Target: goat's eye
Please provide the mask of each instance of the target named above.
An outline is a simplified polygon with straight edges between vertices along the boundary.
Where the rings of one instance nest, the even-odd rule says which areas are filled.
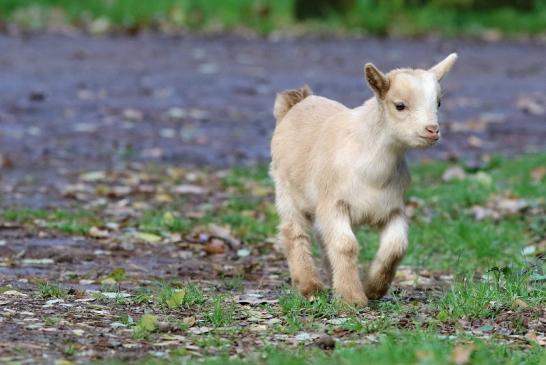
[[[440,108],[441,104],[441,100],[438,100],[437,103],[437,107]]]
[[[395,103],[395,106],[396,110],[401,111],[403,111],[406,107],[404,103]]]

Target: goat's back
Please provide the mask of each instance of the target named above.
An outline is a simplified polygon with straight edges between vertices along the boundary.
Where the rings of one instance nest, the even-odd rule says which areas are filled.
[[[272,138],[271,148],[272,160],[271,171],[273,178],[287,184],[303,193],[305,182],[313,175],[311,170],[316,166],[316,161],[324,159],[327,152],[333,145],[337,129],[341,127],[337,121],[343,119],[350,110],[340,103],[320,96],[310,95],[292,107],[277,125]]]

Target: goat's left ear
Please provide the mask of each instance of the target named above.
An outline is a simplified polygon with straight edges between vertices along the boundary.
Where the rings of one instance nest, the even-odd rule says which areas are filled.
[[[443,60],[428,70],[433,73],[434,73],[438,81],[439,81],[447,74],[454,64],[458,57],[456,53],[452,53]]]

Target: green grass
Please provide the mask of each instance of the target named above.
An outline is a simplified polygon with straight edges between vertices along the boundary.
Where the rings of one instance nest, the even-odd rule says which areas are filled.
[[[315,319],[328,318],[344,315],[352,315],[357,313],[357,309],[333,299],[328,291],[324,291],[315,296],[312,300],[308,300],[293,290],[290,290],[279,298],[279,304],[281,312],[285,319],[287,325],[285,329],[288,333],[294,333],[305,329],[308,323],[312,323]]]
[[[47,282],[45,283],[38,283],[37,286],[38,289],[42,298],[47,299],[53,298],[62,299],[68,296],[68,291],[60,285],[48,283]]]
[[[55,210],[20,208],[12,208],[4,211],[0,216],[2,220],[17,222],[22,224],[31,222],[38,221],[40,225],[52,230],[68,234],[79,235],[83,235],[88,233],[90,228],[94,226],[100,226],[101,222],[94,212],[82,210],[73,211],[65,210]]]
[[[418,35],[435,32],[447,35],[476,34],[493,29],[509,34],[532,34],[543,33],[546,29],[546,5],[542,0],[529,1],[531,7],[527,8],[514,4],[502,6],[492,1],[461,0],[428,2],[399,0],[376,1],[370,0],[356,0],[344,10],[336,11],[323,7],[317,2],[307,2],[307,13],[315,13],[319,15],[306,20],[298,19],[295,4],[305,0],[232,0],[228,1],[202,0],[157,0],[151,1],[129,0],[89,0],[83,1],[61,0],[3,0],[0,4],[0,17],[7,19],[26,29],[38,29],[62,21],[77,25],[83,25],[94,32],[111,29],[123,29],[134,31],[144,28],[178,30],[182,29],[219,31],[243,28],[252,29],[262,34],[304,26],[306,29],[332,32],[349,31],[363,31],[374,34],[391,34]]]
[[[278,220],[275,208],[272,202],[262,198],[259,200],[241,196],[237,196],[228,200],[216,214],[220,218],[220,223],[230,226],[236,236],[243,237],[245,241],[251,243],[262,242],[266,239],[274,236],[278,225]]]
[[[208,321],[215,327],[223,327],[228,326],[232,324],[234,320],[235,308],[234,304],[222,296],[216,296],[213,301],[212,307],[207,316]]]
[[[255,356],[244,360],[229,358],[224,356],[196,360],[184,361],[185,364],[233,365],[238,364],[296,365],[307,364],[326,365],[338,363],[345,365],[390,365],[395,364],[414,365],[421,364],[440,365],[451,364],[455,347],[472,347],[468,364],[499,365],[542,365],[546,359],[546,353],[537,346],[531,347],[528,351],[513,349],[499,343],[486,342],[480,339],[471,337],[458,338],[454,340],[440,337],[436,334],[428,331],[401,331],[397,333],[388,333],[379,337],[378,342],[359,345],[338,346],[333,352],[324,352],[315,347],[299,347],[290,351],[280,348],[270,347],[259,359]],[[148,359],[135,363],[141,365],[162,365],[176,363],[182,359],[174,356],[170,359]],[[102,364],[123,364],[122,362],[110,361]]]
[[[158,282],[154,289],[154,296],[156,303],[163,307],[173,310],[201,304],[205,301],[204,295],[200,288],[192,284],[177,288],[165,282]]]
[[[141,231],[154,234],[160,234],[172,232],[182,233],[184,234],[189,232],[192,222],[188,219],[181,217],[179,213],[171,211],[157,211],[146,211],[140,219],[138,223],[138,227]]]
[[[441,317],[456,319],[464,318],[469,319],[493,318],[497,313],[504,309],[512,309],[517,311],[522,305],[534,308],[546,302],[546,287],[543,283],[533,281],[531,268],[523,269],[514,269],[507,267],[494,267],[489,272],[488,279],[476,280],[470,275],[463,276],[453,285],[439,304]]]

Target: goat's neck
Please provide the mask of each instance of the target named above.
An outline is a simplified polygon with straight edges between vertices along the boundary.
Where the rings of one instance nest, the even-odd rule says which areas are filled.
[[[363,121],[359,123],[362,133],[359,139],[359,146],[361,159],[360,168],[363,175],[375,185],[384,186],[397,172],[405,160],[405,154],[406,150],[392,135],[386,125],[385,121],[384,111],[374,96],[374,98],[368,100],[361,109]]]

